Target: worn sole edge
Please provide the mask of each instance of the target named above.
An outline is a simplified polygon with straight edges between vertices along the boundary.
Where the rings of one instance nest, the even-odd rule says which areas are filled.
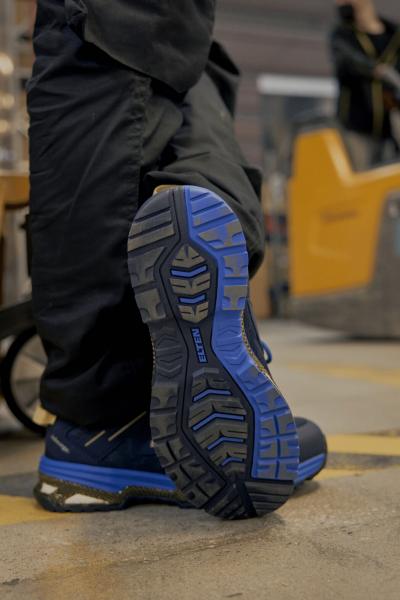
[[[122,510],[131,506],[149,503],[170,505],[182,508],[191,508],[191,506],[178,491],[171,492],[155,488],[129,485],[116,492],[110,492],[99,487],[84,485],[66,479],[62,479],[39,472],[39,479],[33,491],[34,496],[42,507],[53,512],[101,512],[117,510]],[[75,496],[83,497],[86,502],[75,502],[68,504],[68,500]]]

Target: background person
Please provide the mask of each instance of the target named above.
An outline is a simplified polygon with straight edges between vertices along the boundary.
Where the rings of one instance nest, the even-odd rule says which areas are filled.
[[[372,165],[395,157],[399,149],[395,123],[400,102],[400,29],[396,24],[380,17],[377,13],[372,0],[336,0],[340,21],[333,31],[331,41],[332,51],[340,90],[338,106],[338,115],[340,122],[350,133],[345,137],[357,169],[367,169]]]

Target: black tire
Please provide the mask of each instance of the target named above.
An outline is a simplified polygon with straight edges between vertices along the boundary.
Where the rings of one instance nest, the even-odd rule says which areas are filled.
[[[43,436],[45,433],[45,428],[33,422],[31,417],[21,404],[21,400],[18,396],[13,381],[13,373],[17,360],[21,357],[21,353],[26,345],[37,335],[36,328],[32,327],[25,330],[17,335],[9,348],[5,357],[1,364],[0,370],[1,380],[1,387],[4,398],[11,412],[26,428],[35,433]]]

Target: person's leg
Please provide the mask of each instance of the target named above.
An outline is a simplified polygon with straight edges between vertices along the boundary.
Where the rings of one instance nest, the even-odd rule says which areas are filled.
[[[144,396],[144,410],[128,421],[124,404],[134,396],[135,402],[132,406],[137,410],[139,405],[136,381],[125,380],[126,390],[117,403],[107,404],[107,411],[120,411],[116,418],[123,416],[119,424],[113,427],[113,416],[109,417],[103,402],[97,402],[95,393],[73,405],[78,413],[75,422],[79,423],[79,413],[95,409],[99,424],[108,421],[102,426],[80,427],[60,419],[47,431],[46,450],[39,467],[39,481],[35,489],[35,494],[40,503],[49,510],[66,511],[113,510],[146,499],[183,503],[184,497],[175,484],[163,471],[151,445],[148,424],[148,395]],[[256,182],[255,173],[243,166],[243,160],[233,136],[232,122],[221,103],[221,97],[215,97],[216,88],[212,87],[199,85],[193,104],[188,94],[183,105],[179,98],[153,93],[147,103],[142,138],[144,150],[140,198],[144,211],[151,202],[158,202],[158,197],[148,201],[156,184],[189,181],[198,176],[197,182],[217,190],[241,214],[246,232],[254,270],[262,255],[263,239],[259,202],[251,181]],[[130,303],[111,311],[110,316],[119,328],[138,313],[132,295]],[[140,357],[147,330],[143,330],[143,336],[135,335],[143,325],[133,331],[129,328],[131,356]],[[143,271],[134,259],[130,266],[133,278],[150,278],[152,271],[146,261]],[[165,357],[166,371],[169,378],[176,379],[177,374],[172,368],[171,360],[175,360],[174,348],[169,348]],[[117,126],[116,137],[132,149],[132,130],[128,129],[128,140],[125,128]],[[214,96],[211,103],[216,112],[204,112],[203,95],[211,92]],[[116,260],[125,265],[125,253],[113,258],[116,269],[116,278],[120,276]],[[253,345],[263,361],[262,345],[251,335]],[[140,217],[137,226],[145,235],[152,234]],[[318,444],[313,444],[313,450],[323,447],[323,436],[317,431]],[[64,394],[62,403],[69,421],[68,397]],[[230,263],[233,270],[245,267],[241,260]],[[108,172],[112,185],[118,190],[115,173]],[[157,206],[157,224],[163,217],[162,207]],[[209,129],[199,127],[199,118],[208,123]],[[218,146],[218,136],[225,138],[226,144]],[[318,462],[313,468],[312,474],[316,473],[322,465]],[[99,335],[105,321],[97,321]],[[92,380],[90,388],[95,391],[97,386],[96,380]],[[89,373],[84,372],[85,380],[90,383]],[[202,151],[196,154],[197,140]],[[205,406],[203,402],[197,406],[201,412]],[[217,152],[213,154],[213,135]],[[134,202],[130,205],[133,214],[136,209]],[[158,261],[154,255],[150,267]],[[118,227],[118,241],[123,229]],[[205,139],[196,139],[199,134],[205,135]],[[223,410],[231,406],[228,399]],[[285,498],[289,486],[284,485]],[[150,384],[150,374],[144,375]],[[57,382],[61,386],[63,382],[60,376]],[[114,281],[118,290],[121,282]],[[163,342],[173,339],[167,335]],[[127,191],[130,198],[133,187]],[[98,280],[104,281],[102,273]],[[103,211],[103,202],[98,207]],[[308,469],[304,476],[311,475]],[[287,424],[283,417],[282,426]],[[143,115],[137,122],[143,122]],[[278,507],[272,503],[269,508]],[[226,517],[230,513],[224,509]],[[198,102],[198,111],[194,106]],[[160,348],[154,350],[159,354]]]
[[[147,328],[141,321],[129,283],[126,255],[126,242],[130,224],[137,208],[145,108],[150,92],[149,79],[121,66],[91,45],[83,42],[63,23],[62,6],[54,3],[52,16],[39,12],[35,40],[37,58],[29,88],[31,183],[31,212],[33,307],[38,330],[48,354],[48,363],[41,386],[41,400],[45,408],[59,417],[83,426],[124,424],[148,404],[152,364],[152,352]]]

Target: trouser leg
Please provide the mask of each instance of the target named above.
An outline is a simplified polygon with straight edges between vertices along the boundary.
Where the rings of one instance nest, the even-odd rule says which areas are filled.
[[[30,85],[29,104],[31,119],[31,196],[33,259],[32,270],[34,311],[39,332],[48,354],[48,364],[41,384],[41,399],[45,408],[56,415],[84,426],[125,422],[149,403],[152,355],[148,331],[141,321],[129,283],[126,261],[126,242],[130,223],[140,202],[145,201],[159,183],[193,184],[210,188],[225,198],[239,216],[246,234],[252,272],[260,261],[264,245],[260,205],[258,173],[247,167],[234,138],[232,120],[216,87],[207,75],[183,99],[152,91],[149,79],[124,68],[69,33],[68,38],[59,40],[64,54],[46,65],[44,58],[40,63],[41,77]]]
[[[31,214],[33,305],[38,330],[48,355],[48,364],[41,383],[41,400],[46,409],[63,418],[85,426],[125,422],[149,402],[152,361],[152,350],[147,328],[142,323],[129,282],[126,254],[126,243],[131,221],[137,209],[145,109],[149,95],[150,79],[124,68],[64,29],[51,32],[48,48],[56,42],[63,53],[54,58],[46,47],[38,59],[37,76],[32,79],[29,92],[31,173]]]
[[[235,212],[239,218],[246,237],[248,251],[250,272],[254,274],[263,258],[265,244],[265,235],[260,201],[261,189],[261,177],[259,171],[250,167],[243,156],[234,133],[233,120],[217,88],[210,77],[205,72],[199,83],[190,90],[181,102],[161,101],[158,95],[154,94],[147,110],[147,135],[144,150],[144,174],[141,195],[143,200],[159,184],[189,184],[208,188],[223,197]],[[161,105],[164,113],[161,119]]]

